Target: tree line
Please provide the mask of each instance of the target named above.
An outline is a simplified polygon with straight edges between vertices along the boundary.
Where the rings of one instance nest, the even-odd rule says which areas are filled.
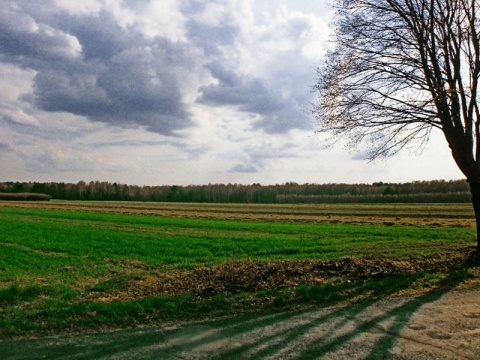
[[[421,203],[470,202],[471,198],[468,184],[465,180],[435,180],[431,181],[417,181],[405,183],[392,183],[376,182],[372,184],[339,184],[335,183],[321,184],[287,182],[283,184],[269,185],[263,185],[256,183],[247,185],[237,184],[180,185],[140,186],[98,181],[72,183],[56,182],[0,182],[0,193],[32,193],[49,195],[52,199],[65,200],[116,201],[192,202],[215,203],[373,203],[384,202]]]

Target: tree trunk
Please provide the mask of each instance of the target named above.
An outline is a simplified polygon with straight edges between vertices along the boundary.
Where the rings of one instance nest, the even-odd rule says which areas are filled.
[[[480,181],[469,181],[470,189],[472,197],[472,203],[475,215],[476,220],[477,236],[477,252],[480,252]]]

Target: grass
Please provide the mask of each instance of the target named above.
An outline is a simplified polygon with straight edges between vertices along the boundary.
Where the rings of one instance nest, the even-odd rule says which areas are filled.
[[[316,262],[334,262],[347,257],[389,259],[397,261],[416,259],[441,262],[443,256],[449,261],[474,243],[475,230],[471,227],[402,225],[408,219],[413,225],[425,216],[426,211],[412,205],[389,207],[382,206],[382,216],[395,219],[393,224],[383,225],[372,222],[364,224],[331,223],[325,219],[347,211],[345,206],[310,207],[306,206],[213,206],[165,204],[162,209],[171,213],[159,213],[159,204],[132,203],[101,203],[52,202],[48,203],[0,203],[0,338],[28,334],[39,335],[64,331],[155,323],[316,304],[328,305],[344,301],[384,296],[404,290],[436,287],[441,279],[455,271],[463,278],[476,277],[476,268],[466,268],[456,260],[454,269],[432,268],[422,272],[394,273],[383,276],[356,276],[348,279],[340,271],[317,281],[313,276],[302,283],[290,276],[295,267]],[[430,211],[440,219],[468,219],[463,207],[430,206]],[[377,217],[379,207],[362,205],[354,209],[363,219]],[[277,214],[286,214],[288,209],[297,217],[290,222]],[[244,212],[246,219],[226,219],[225,212],[238,216]],[[308,208],[318,215],[312,220],[306,215]],[[230,282],[231,287],[218,291],[218,285]],[[276,264],[281,267],[255,266],[263,263]],[[240,286],[244,278],[252,280],[248,285]],[[247,273],[245,269],[255,270],[259,273]],[[281,274],[284,265],[290,269]],[[218,283],[209,285],[214,277]],[[281,282],[270,281],[282,277]]]

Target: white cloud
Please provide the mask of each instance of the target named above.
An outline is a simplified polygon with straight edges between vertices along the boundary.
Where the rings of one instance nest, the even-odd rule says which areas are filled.
[[[2,117],[6,120],[21,125],[39,126],[38,120],[34,117],[27,114],[21,109],[17,108],[0,108],[0,117]]]
[[[321,149],[319,138],[313,135],[313,122],[305,113],[309,108],[318,62],[327,48],[329,11],[320,4],[306,0],[213,0],[117,1],[111,0],[75,1],[17,1],[4,8],[1,23],[0,91],[4,95],[0,102],[0,180],[53,181],[103,180],[135,184],[275,183],[288,182],[369,182],[461,177],[442,139],[434,138],[422,156],[412,161],[408,153],[379,164],[367,164],[339,147],[329,151]]]
[[[106,5],[104,1],[98,0],[84,0],[80,1],[60,0],[53,0],[54,4],[59,8],[64,10],[71,14],[93,15],[97,15],[104,6]]]

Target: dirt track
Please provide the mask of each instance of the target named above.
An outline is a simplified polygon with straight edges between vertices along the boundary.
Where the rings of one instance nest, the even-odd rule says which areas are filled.
[[[0,359],[213,359],[390,359],[480,359],[480,287],[467,290],[437,291],[413,297],[387,299],[374,303],[324,309],[315,309],[262,316],[249,316],[167,327],[124,330],[118,332],[58,337],[0,343]]]

